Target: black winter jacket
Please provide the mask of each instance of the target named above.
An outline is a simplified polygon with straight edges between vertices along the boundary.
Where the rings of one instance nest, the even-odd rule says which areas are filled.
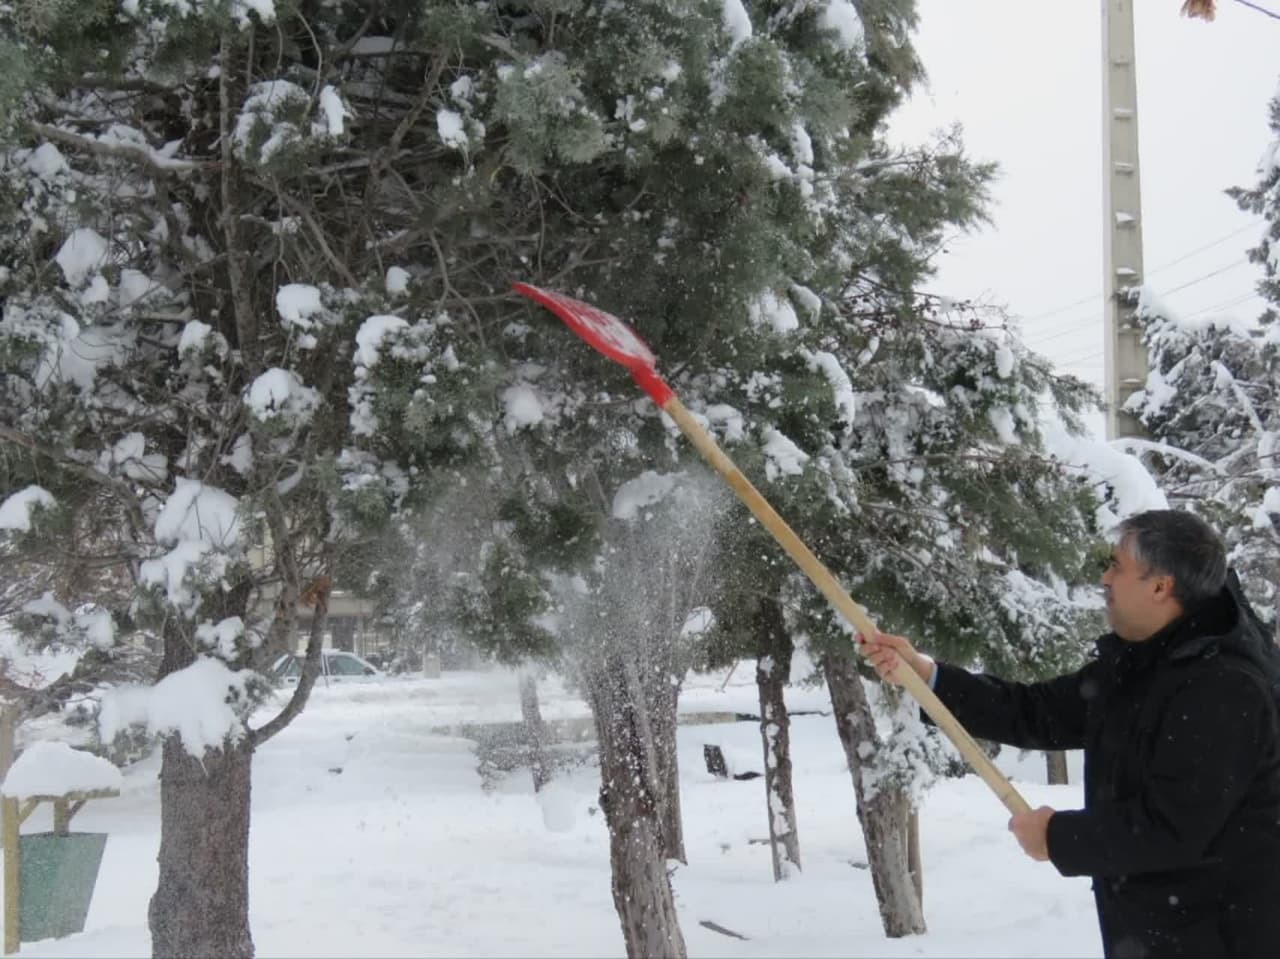
[[[1256,959],[1280,957],[1280,738],[1267,658],[1232,590],[1228,589],[1143,643],[1128,643],[1111,634],[1098,639],[1096,656],[1080,671],[1038,684],[1016,684],[939,663],[936,689],[939,698],[975,736],[1029,749],[1084,749],[1085,809],[1054,813],[1048,827],[1049,859],[1064,876],[1091,875],[1106,955],[1112,959],[1163,959],[1169,957]]]

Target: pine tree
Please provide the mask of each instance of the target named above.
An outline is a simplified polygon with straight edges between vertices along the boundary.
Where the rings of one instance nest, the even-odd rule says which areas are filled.
[[[556,20],[556,50],[508,72],[508,95],[524,104],[505,119],[530,118],[551,86],[572,121],[512,135],[529,172],[553,184],[545,210],[581,248],[553,257],[550,227],[532,280],[583,296],[629,320],[655,350],[686,405],[697,411],[815,547],[886,622],[946,651],[1028,669],[1079,655],[1080,611],[1069,590],[1086,558],[1096,504],[1088,487],[1040,450],[1037,411],[1046,390],[1069,411],[1086,401],[1084,388],[1049,376],[1044,363],[962,321],[957,327],[914,290],[945,230],[977,223],[988,169],[967,160],[953,139],[908,154],[890,151],[878,137],[880,123],[919,72],[906,38],[913,16],[909,3],[731,5],[628,5],[625,25],[608,13]],[[562,567],[562,558],[547,551],[566,510],[577,512],[572,543],[585,548],[586,597],[602,596],[591,574],[613,549],[606,518],[613,492],[645,470],[670,471],[693,456],[611,364],[568,342],[564,330],[537,321],[514,330],[536,362],[506,396],[508,427],[529,467],[518,489],[526,572]],[[829,617],[816,612],[804,631],[848,644]],[[582,102],[614,102],[613,125],[577,106]],[[779,561],[764,543],[757,554]]]
[[[1276,383],[1280,383],[1280,327],[1276,313],[1280,291],[1275,252],[1280,239],[1280,94],[1270,101],[1270,125],[1275,137],[1258,166],[1258,182],[1253,187],[1228,189],[1242,210],[1265,219],[1260,240],[1247,255],[1263,269],[1257,291],[1267,304],[1255,324],[1224,315],[1182,319],[1145,288],[1139,302],[1151,370],[1145,388],[1130,398],[1129,405],[1151,435],[1152,443],[1138,444],[1172,503],[1201,514],[1227,540],[1229,561],[1239,572],[1245,592],[1262,615],[1280,622],[1280,474],[1276,457],[1280,444],[1280,403],[1276,396]]]
[[[1152,437],[1150,443],[1137,443],[1173,504],[1197,512],[1225,537],[1229,562],[1238,569],[1246,593],[1261,614],[1274,621],[1280,608],[1280,470],[1276,458],[1280,443],[1280,406],[1275,385],[1280,381],[1280,324],[1277,319],[1280,289],[1274,252],[1280,239],[1280,138],[1271,143],[1259,164],[1259,181],[1253,188],[1228,190],[1243,211],[1265,218],[1261,239],[1247,254],[1264,272],[1256,288],[1267,304],[1255,323],[1226,315],[1180,318],[1149,290],[1142,290],[1140,309],[1150,368],[1147,384],[1128,401]],[[1269,105],[1271,132],[1280,137],[1280,94]]]
[[[1274,493],[1280,480],[1274,462],[1280,415],[1273,385],[1280,374],[1276,343],[1260,328],[1222,317],[1183,321],[1149,295],[1145,296],[1141,313],[1151,369],[1145,389],[1134,394],[1129,407],[1140,417],[1152,440],[1137,444],[1172,504],[1198,513],[1224,536],[1229,562],[1237,569],[1246,592],[1260,613],[1273,619],[1278,598],[1276,584],[1280,574],[1280,494]]]
[[[466,573],[437,608],[503,654],[575,652],[572,668],[596,712],[613,849],[615,900],[629,954],[684,954],[667,871],[662,798],[672,777],[650,734],[673,728],[680,631],[704,584],[686,574],[700,565],[710,526],[690,521],[664,553],[635,521],[614,515],[620,492],[646,473],[687,476],[650,505],[655,516],[680,517],[700,470],[692,453],[619,372],[508,290],[515,278],[576,293],[636,323],[679,392],[884,624],[941,647],[946,636],[997,662],[1049,651],[1072,614],[1050,574],[1069,574],[1087,525],[1086,496],[1036,455],[1035,398],[1043,388],[1075,401],[1033,361],[967,328],[955,329],[910,290],[945,230],[977,222],[985,170],[951,142],[902,154],[884,146],[882,120],[921,73],[907,35],[915,19],[911,0],[692,0],[364,3],[17,2],[5,12],[0,171],[4,495],[38,487],[23,548],[72,531],[118,546],[127,586],[110,600],[119,628],[161,638],[166,679],[206,676],[205,694],[235,708],[222,741],[186,745],[165,729],[161,874],[150,921],[157,954],[252,955],[247,918],[248,795],[251,748],[302,708],[307,681],[281,717],[252,729],[253,667],[291,639],[302,593],[322,601],[329,582],[388,592],[372,558],[388,533],[432,531],[454,501],[473,538],[428,557],[430,569]],[[815,641],[845,641],[831,617],[787,579],[775,599]],[[621,593],[645,591],[663,610],[610,620]],[[307,660],[314,671],[324,615],[316,616]],[[661,576],[689,580],[673,606]],[[1016,586],[1032,605],[998,601]]]
[[[100,574],[79,580],[56,573],[64,601],[28,607],[28,627],[71,634],[88,629],[71,609],[93,599],[110,614],[89,624],[101,638],[127,633],[162,647],[161,679],[153,695],[226,720],[195,740],[140,699],[103,700],[103,738],[137,724],[162,737],[160,876],[149,914],[156,954],[250,956],[247,859],[251,759],[255,747],[282,729],[305,704],[318,664],[328,591],[408,501],[425,494],[433,465],[463,462],[481,444],[462,397],[490,387],[482,368],[464,369],[473,331],[452,327],[436,291],[416,300],[406,268],[404,184],[423,156],[455,162],[434,121],[419,124],[426,103],[420,71],[370,57],[361,39],[381,22],[363,5],[73,3],[32,1],[3,8],[7,74],[0,88],[0,272],[4,509],[17,513],[5,546],[37,569],[49,551],[101,561]],[[264,687],[257,671],[294,643],[299,602],[315,606],[303,678],[286,708],[263,724],[249,721]],[[407,452],[399,462],[379,455],[397,441]],[[428,379],[436,389],[426,398],[413,385]]]
[[[1268,106],[1268,122],[1273,137],[1258,165],[1259,181],[1250,188],[1233,188],[1227,191],[1243,211],[1264,217],[1265,227],[1257,245],[1248,251],[1249,259],[1263,268],[1263,276],[1258,286],[1258,293],[1269,303],[1259,321],[1270,342],[1274,342],[1278,334],[1274,332],[1278,320],[1277,307],[1280,303],[1280,267],[1277,263],[1276,244],[1280,243],[1280,92],[1276,92]]]

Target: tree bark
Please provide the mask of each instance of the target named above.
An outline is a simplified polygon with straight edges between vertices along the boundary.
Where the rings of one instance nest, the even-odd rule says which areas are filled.
[[[161,832],[158,885],[148,907],[154,957],[218,957],[222,959],[252,959],[255,951],[248,920],[248,854],[252,749],[248,736],[239,744],[226,743],[221,750],[208,752],[201,758],[191,756],[176,734],[164,742],[161,772]]]
[[[1047,783],[1051,785],[1068,785],[1068,772],[1066,754],[1062,751],[1047,751],[1045,755],[1046,761]]]
[[[678,921],[667,865],[658,796],[662,787],[656,776],[652,754],[646,697],[635,675],[634,665],[615,653],[605,653],[589,666],[585,685],[593,709],[600,755],[601,779],[600,801],[609,828],[613,897],[629,959],[658,956],[685,959],[686,949]]]
[[[870,706],[854,663],[846,656],[826,655],[822,662],[831,698],[838,733],[845,752],[855,791],[857,814],[864,833],[869,864],[885,934],[891,938],[923,933],[926,929],[920,895],[913,880],[910,863],[908,830],[909,800],[901,789],[882,786],[874,791],[868,788],[863,773],[873,762],[880,743]]]
[[[647,698],[650,704],[650,723],[654,738],[653,757],[656,768],[658,788],[658,807],[663,839],[664,854],[667,859],[688,864],[683,835],[682,810],[679,777],[677,732],[679,686],[673,683],[665,683]]]
[[[521,709],[530,751],[530,765],[534,790],[539,791],[553,778],[547,750],[549,735],[541,716],[537,687],[537,677],[531,672],[526,672],[521,675],[519,684]]]
[[[679,633],[687,613],[687,600],[681,600],[681,586],[688,586],[688,580],[682,581],[679,564],[668,555],[662,565],[662,580],[665,584],[659,593],[666,607],[666,615],[658,618],[656,626],[637,649],[636,663],[647,708],[648,726],[651,736],[650,749],[657,786],[657,805],[662,831],[664,852],[667,859],[688,863],[684,842],[678,759],[678,703],[685,670],[680,666]]]
[[[330,617],[329,624],[332,637],[333,649],[349,652],[355,652],[355,640],[356,624],[354,618],[344,617]]]
[[[159,877],[148,911],[153,957],[225,957],[229,959],[252,959],[255,952],[248,919],[248,854],[252,758],[257,739],[247,728],[240,739],[198,756],[190,755],[178,734],[169,735],[163,745],[160,775],[161,835],[158,857]],[[196,660],[195,644],[182,628],[172,625],[164,631],[164,653],[158,677],[163,678],[190,665]],[[217,597],[218,601],[206,608],[206,614],[216,621],[230,615],[243,615],[251,585],[246,579]]]
[[[789,717],[784,697],[784,688],[789,678],[794,645],[786,629],[780,605],[772,598],[761,600],[756,612],[754,626],[757,661],[756,676],[761,713],[760,728],[764,754],[764,779],[774,880],[781,881],[800,869],[801,865],[793,787],[792,765],[790,760]]]
[[[908,866],[916,893],[923,914],[923,872],[920,836],[920,817],[917,809],[910,808],[908,812]]]

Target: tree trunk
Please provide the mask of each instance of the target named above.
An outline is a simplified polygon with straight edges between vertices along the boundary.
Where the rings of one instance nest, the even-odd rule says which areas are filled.
[[[615,654],[605,654],[588,668],[585,684],[593,710],[600,754],[601,780],[600,801],[610,833],[613,900],[620,922],[629,959],[658,956],[685,959],[686,950],[675,907],[669,876],[658,800],[661,784],[657,781],[650,743],[645,742],[651,731],[646,712],[646,699],[632,664]]]
[[[678,703],[685,670],[678,665],[678,636],[687,613],[679,595],[681,591],[676,579],[678,573],[667,564],[662,576],[669,585],[662,592],[666,607],[666,616],[658,618],[658,625],[638,650],[637,665],[646,703],[652,740],[650,748],[657,786],[657,802],[666,859],[688,863],[684,842],[678,759]]]
[[[784,698],[784,689],[789,677],[794,646],[785,626],[781,608],[774,599],[764,599],[759,603],[754,620],[757,660],[756,678],[761,712],[760,727],[764,753],[764,779],[774,880],[786,879],[801,867],[790,755],[789,717]]]
[[[1047,783],[1051,785],[1068,785],[1068,773],[1066,753],[1062,751],[1047,751],[1045,755],[1046,759]]]
[[[355,631],[356,624],[354,618],[345,616],[338,616],[329,618],[329,626],[331,631],[333,647],[338,650],[350,652],[355,652]]]
[[[865,785],[863,771],[873,761],[880,744],[870,706],[855,666],[847,656],[828,655],[823,657],[823,667],[832,701],[837,730],[845,752],[855,791],[857,813],[865,837],[868,859],[885,934],[891,938],[923,933],[926,929],[921,901],[910,868],[908,816],[909,802],[902,789],[885,787],[872,791]]]
[[[908,865],[917,897],[921,905],[921,911],[923,914],[923,873],[920,834],[920,819],[918,810],[910,808],[908,814]]]
[[[651,705],[650,723],[654,737],[653,756],[657,771],[658,804],[665,858],[687,864],[687,856],[684,843],[679,775],[677,731],[679,686],[674,683],[662,683],[662,687],[647,697]]]
[[[164,742],[161,772],[161,836],[159,854],[159,880],[148,911],[153,957],[218,957],[222,959],[253,959],[254,947],[248,920],[248,851],[252,749],[247,736],[241,744],[225,744],[220,751],[209,751],[200,759],[189,754],[177,735],[172,735]]]
[[[190,755],[177,733],[165,738],[160,773],[161,821],[158,882],[148,910],[153,957],[218,957],[222,959],[252,959],[255,951],[248,918],[248,857],[252,759],[259,735],[246,729],[238,741],[225,740],[220,748],[208,750],[201,756]],[[164,631],[164,653],[158,677],[163,678],[190,665],[196,659],[195,644],[181,629],[172,625]],[[230,615],[244,615],[250,584],[246,579],[205,607],[205,613],[216,621]],[[314,661],[298,683],[300,687],[314,679]],[[282,729],[288,720],[279,717],[270,724]],[[323,621],[323,598],[316,613]]]
[[[548,731],[541,717],[537,686],[537,677],[531,672],[526,672],[521,675],[519,684],[521,708],[530,754],[530,765],[535,792],[539,791],[553,778],[547,753]]]

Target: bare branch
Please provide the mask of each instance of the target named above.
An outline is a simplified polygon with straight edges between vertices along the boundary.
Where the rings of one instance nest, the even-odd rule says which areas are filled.
[[[331,59],[329,70],[334,69],[334,65],[349,56],[356,45],[365,35],[376,18],[381,14],[383,7],[383,2],[376,2],[370,4],[368,13],[364,21],[354,34],[338,48]]]
[[[301,676],[291,698],[281,712],[261,727],[250,732],[250,739],[256,749],[287,727],[304,709],[319,672],[324,633],[327,623],[329,590],[327,586],[315,592],[316,601]],[[326,544],[321,574],[326,579],[332,576],[333,552],[331,544]]]
[[[34,121],[26,120],[24,124],[31,132],[48,140],[60,143],[92,154],[126,160],[146,167],[154,173],[168,175],[216,167],[216,162],[162,157],[154,149],[149,150],[127,144],[109,143],[63,129]]]
[[[347,286],[354,287],[359,285],[351,271],[333,251],[328,243],[323,230],[315,220],[310,209],[286,193],[278,191],[277,196],[289,209],[303,220],[324,257]]]

